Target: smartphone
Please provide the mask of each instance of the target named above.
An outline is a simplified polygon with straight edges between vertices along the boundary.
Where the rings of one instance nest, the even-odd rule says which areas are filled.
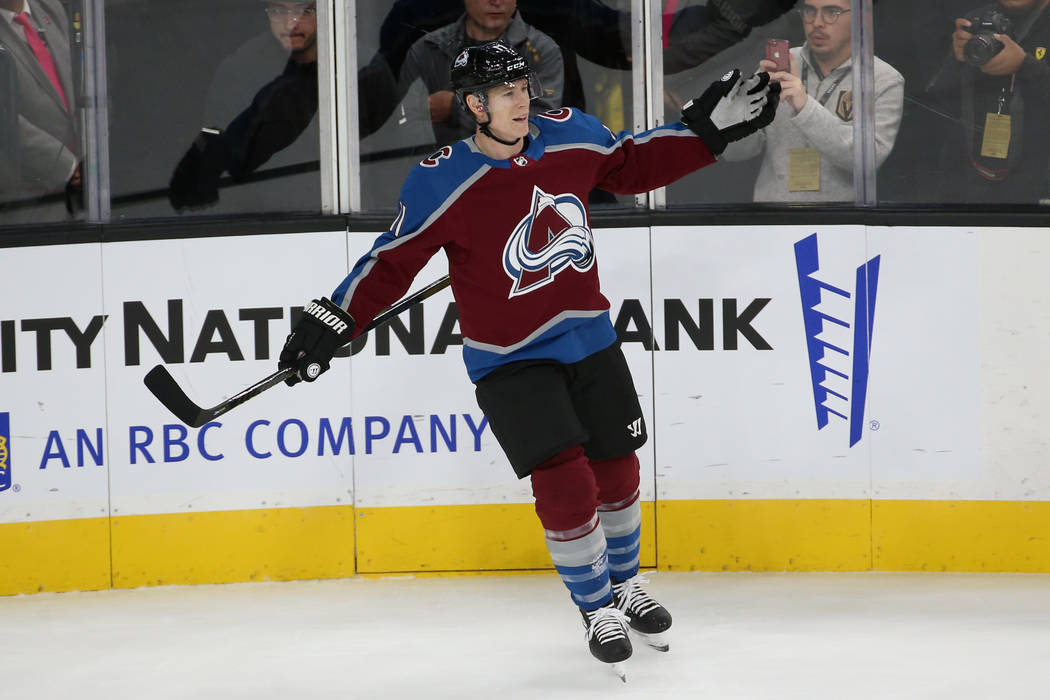
[[[766,44],[765,55],[766,59],[775,63],[776,67],[773,71],[780,72],[790,72],[790,65],[789,41],[781,39],[769,39]]]

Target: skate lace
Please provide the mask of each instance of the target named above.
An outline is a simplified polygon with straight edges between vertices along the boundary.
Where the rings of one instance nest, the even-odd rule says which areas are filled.
[[[587,639],[594,637],[602,644],[626,637],[626,619],[623,613],[619,609],[612,607],[603,607],[588,613],[589,623],[587,634]]]
[[[630,611],[637,616],[642,616],[650,611],[660,607],[659,603],[652,599],[640,585],[642,583],[649,583],[649,580],[642,575],[638,574],[618,585],[617,596],[617,607],[624,612]]]

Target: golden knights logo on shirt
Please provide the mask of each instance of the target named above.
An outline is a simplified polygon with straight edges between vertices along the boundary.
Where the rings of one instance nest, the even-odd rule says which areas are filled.
[[[513,281],[508,298],[526,294],[553,281],[556,275],[570,268],[583,272],[591,268],[594,261],[593,238],[582,202],[573,194],[551,195],[534,186],[531,210],[515,227],[504,248],[503,261],[505,272]]]
[[[853,115],[853,97],[852,90],[844,90],[839,93],[835,113],[840,119],[847,122],[852,121]]]

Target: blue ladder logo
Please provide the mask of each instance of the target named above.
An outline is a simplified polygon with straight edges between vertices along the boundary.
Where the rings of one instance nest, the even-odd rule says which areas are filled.
[[[859,442],[862,436],[869,371],[869,364],[878,280],[880,256],[876,256],[857,268],[854,294],[815,277],[820,270],[817,235],[814,234],[797,242],[794,247],[818,430],[828,426],[831,415],[848,422],[850,447]]]
[[[10,424],[9,413],[5,412],[0,412],[0,492],[9,489],[12,484],[11,476],[10,453]]]

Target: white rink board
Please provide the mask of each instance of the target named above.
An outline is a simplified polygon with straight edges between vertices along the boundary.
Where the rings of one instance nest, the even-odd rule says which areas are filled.
[[[107,449],[104,439],[106,420],[106,375],[103,333],[96,328],[97,334],[89,343],[92,320],[102,313],[100,245],[94,244],[0,249],[0,328],[7,327],[10,338],[0,346],[5,366],[14,363],[16,371],[0,372],[0,412],[9,414],[10,432],[7,436],[9,487],[0,492],[0,522],[20,522],[108,516]],[[72,322],[84,351],[78,364],[76,347],[67,330],[32,330]]]
[[[980,230],[980,308],[969,310],[973,322],[981,328],[981,422],[980,429],[981,448],[980,473],[966,491],[978,498],[999,498],[1023,500],[1050,500],[1050,430],[1050,285],[1047,280],[1050,266],[1050,236],[1047,229],[998,229]]]
[[[174,240],[109,244],[104,248],[105,294],[107,313],[107,362],[110,369],[108,398],[111,451],[112,515],[171,513],[352,503],[352,459],[349,453],[317,455],[320,421],[349,415],[349,366],[339,361],[320,383],[291,389],[279,385],[223,416],[214,428],[187,429],[185,445],[164,447],[165,425],[172,437],[180,437],[184,427],[143,387],[142,376],[162,358],[140,330],[140,364],[130,365],[125,348],[125,301],[140,301],[167,334],[167,300],[183,299],[184,361],[167,367],[196,403],[209,407],[275,371],[277,357],[289,329],[289,306],[303,306],[327,290],[316,281],[342,278],[347,265],[344,232]],[[205,332],[205,318],[216,310],[222,311],[244,360],[231,361],[229,351],[206,353],[201,361],[191,361],[199,339],[220,344],[221,331]],[[256,360],[256,344],[262,337],[251,320],[241,320],[242,309],[273,308],[283,316],[268,323],[268,341],[260,351],[268,359]],[[300,456],[304,426],[310,442]]]
[[[1050,246],[1044,230],[835,226],[824,227],[728,226],[597,230],[598,262],[614,320],[630,299],[654,331],[659,350],[646,352],[634,318],[625,345],[653,439],[641,453],[644,499],[718,498],[1050,499],[1046,426],[1050,410],[1050,288],[1046,283]],[[12,487],[0,492],[0,522],[354,503],[363,506],[523,503],[531,500],[528,483],[516,480],[488,429],[480,432],[480,450],[465,416],[478,428],[481,416],[456,343],[437,354],[432,349],[452,295],[447,290],[425,302],[423,352],[410,356],[391,332],[389,353],[377,355],[373,337],[354,358],[336,360],[330,373],[312,386],[276,387],[219,419],[219,425],[164,446],[164,433],[180,438],[178,423],[142,386],[142,375],[162,357],[144,331],[134,331],[128,315],[143,311],[168,335],[168,300],[182,300],[182,360],[168,367],[194,400],[210,406],[274,371],[292,307],[330,293],[375,234],[339,232],[33,247],[4,249],[0,293],[0,368],[16,363],[16,371],[0,371],[0,412],[9,414]],[[855,293],[856,269],[878,256],[880,263],[862,431],[853,447],[845,420],[818,430],[794,244],[816,233],[821,281]],[[669,350],[666,308],[679,308],[697,320],[705,303],[711,310],[711,349],[697,349],[683,328],[677,350]],[[740,332],[729,334],[739,348],[725,349],[723,309],[735,303],[737,315],[761,299],[768,299],[745,325],[773,349],[760,351]],[[70,319],[81,334],[102,314],[106,322],[78,362],[73,341],[65,331],[37,332],[42,319]],[[417,289],[445,273],[445,260],[439,255],[416,279]],[[430,430],[435,419],[448,431],[455,415],[455,449]],[[52,369],[38,369],[39,342],[49,336]],[[336,455],[332,437],[318,456],[322,425],[336,435],[347,426]],[[843,314],[842,300],[828,296],[827,313]],[[141,348],[134,364],[127,351],[129,332]],[[197,344],[209,351],[202,362],[189,362]],[[232,361],[228,354],[230,339],[245,359]],[[281,314],[267,323],[249,318],[259,313]],[[219,317],[229,324],[228,338],[214,324]],[[299,424],[309,440],[301,450]],[[199,339],[208,318],[211,336]],[[263,344],[258,323],[269,331]]]
[[[963,499],[996,497],[982,485],[980,470],[980,396],[981,328],[978,322],[980,249],[978,231],[928,227],[868,227],[869,254],[881,254],[882,260],[871,360],[872,373],[867,418],[879,429],[869,432],[874,499]]]
[[[360,450],[355,461],[357,505],[364,507],[386,506],[527,503],[532,501],[530,482],[517,479],[488,427],[482,427],[483,417],[474,397],[474,388],[462,363],[462,345],[452,345],[439,355],[433,352],[438,330],[452,296],[448,289],[424,302],[425,354],[409,354],[390,332],[390,354],[377,355],[373,338],[352,360],[352,393],[355,416],[412,416],[412,427],[390,424],[388,435],[373,442],[373,451]],[[640,299],[650,317],[648,229],[605,229],[595,232],[597,255],[605,293],[616,310],[624,298]],[[649,353],[635,343],[623,346],[633,373],[646,421],[652,425],[651,361]],[[653,500],[654,486],[651,442],[640,452],[642,499]],[[417,276],[412,289],[418,289],[447,273],[447,259],[440,253]],[[376,234],[354,233],[349,236],[352,261],[368,250]],[[430,432],[436,417],[449,436],[453,419],[455,415],[456,439],[454,452],[442,434]],[[373,422],[373,433],[386,427]]]
[[[974,475],[978,457],[978,342],[972,314],[977,305],[977,238],[972,232],[929,229],[867,229],[862,226],[786,227],[659,228],[654,230],[654,299],[704,297],[714,299],[714,350],[700,351],[683,341],[683,351],[655,353],[657,397],[657,472],[660,498],[949,498]],[[818,427],[794,244],[816,235],[820,271],[809,276],[849,293],[850,299],[824,290],[817,309],[855,325],[856,270],[875,258],[879,261],[866,402],[852,401],[853,332],[826,321],[820,338],[851,351],[846,365],[828,361],[850,377],[825,383],[851,399],[825,401],[843,414]],[[759,298],[769,300],[748,324],[773,349],[759,349],[741,337],[736,350],[724,350],[721,304],[735,298],[738,313]],[[848,423],[856,411],[860,428],[854,443]],[[910,489],[917,481],[927,485],[921,493]],[[655,333],[660,340],[665,332],[662,322]]]

